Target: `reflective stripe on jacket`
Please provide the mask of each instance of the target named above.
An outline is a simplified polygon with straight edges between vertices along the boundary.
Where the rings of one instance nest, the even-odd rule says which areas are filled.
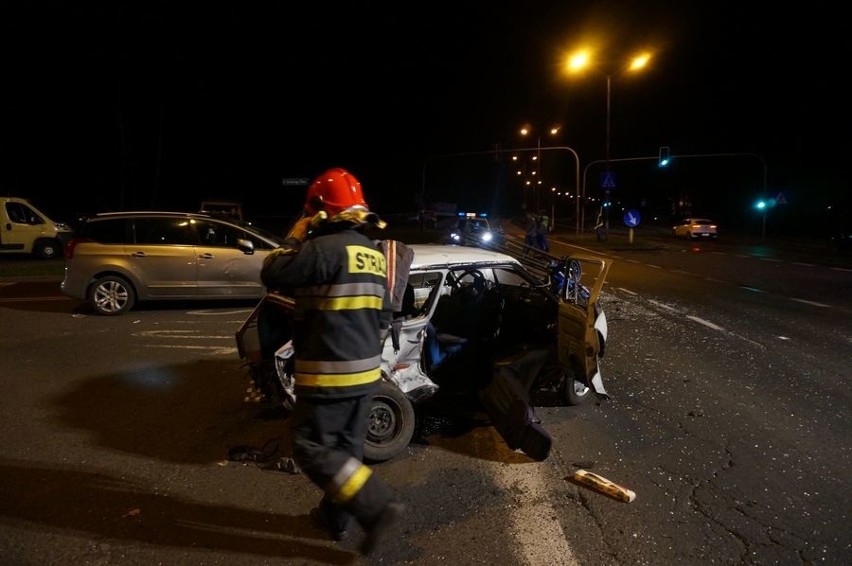
[[[339,229],[308,238],[295,254],[280,254],[263,267],[261,278],[266,287],[292,295],[295,301],[294,330],[296,395],[319,398],[347,397],[372,392],[381,376],[380,322],[390,307],[387,291],[387,268],[385,256],[379,247],[363,234],[351,228]]]

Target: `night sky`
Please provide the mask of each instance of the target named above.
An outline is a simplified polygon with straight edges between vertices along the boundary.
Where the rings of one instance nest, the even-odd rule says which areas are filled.
[[[619,184],[612,197],[629,205],[662,211],[686,195],[696,212],[748,227],[754,216],[748,205],[758,196],[783,194],[788,204],[773,211],[774,227],[793,231],[821,220],[828,206],[848,202],[849,96],[850,24],[836,4],[818,1],[797,5],[739,2],[430,2],[426,3],[222,1],[204,2],[17,2],[4,6],[4,96],[2,193],[26,197],[59,218],[108,210],[161,208],[195,210],[205,197],[242,201],[250,215],[296,215],[305,188],[281,186],[283,178],[312,178],[329,166],[345,166],[361,180],[372,209],[388,215],[416,210],[423,188],[431,199],[477,199],[499,209],[516,209],[524,197],[508,163],[510,149],[535,147],[517,134],[524,122],[539,128],[561,124],[560,137],[540,145],[572,147],[582,167],[606,156],[606,73],[611,75],[610,154]],[[544,152],[540,173],[562,189],[573,191],[577,169],[569,151]],[[593,71],[571,78],[562,70],[568,52],[593,40],[601,55]],[[636,76],[620,71],[628,56],[641,48],[654,50],[650,67]],[[656,156],[660,146],[669,146],[675,161],[663,172],[653,160],[629,160]],[[599,169],[589,168],[587,195],[600,195]]]

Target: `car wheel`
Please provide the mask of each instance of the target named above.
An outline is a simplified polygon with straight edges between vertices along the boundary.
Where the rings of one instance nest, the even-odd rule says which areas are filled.
[[[102,315],[119,315],[128,311],[135,305],[135,291],[128,281],[121,277],[115,276],[107,276],[99,279],[91,286],[89,293],[89,304],[96,313]]]
[[[61,251],[59,242],[48,240],[39,243],[35,251],[36,256],[41,259],[53,259],[61,255]]]
[[[407,447],[413,436],[415,428],[415,414],[412,404],[403,392],[395,385],[382,379],[379,391],[374,395],[368,419],[368,428],[364,451],[364,459],[371,462],[381,462],[391,459],[400,453]]]
[[[569,405],[579,405],[584,403],[591,395],[592,390],[584,383],[576,378],[574,372],[567,371],[562,382],[562,391],[565,402]]]

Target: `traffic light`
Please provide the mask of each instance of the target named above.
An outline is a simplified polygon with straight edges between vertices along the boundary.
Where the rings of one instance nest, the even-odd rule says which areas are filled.
[[[659,149],[659,154],[658,167],[664,167],[668,165],[670,161],[670,148],[667,146],[661,146]]]

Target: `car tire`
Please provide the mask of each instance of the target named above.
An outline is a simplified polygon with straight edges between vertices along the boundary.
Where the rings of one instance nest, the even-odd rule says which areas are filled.
[[[569,405],[575,406],[583,404],[591,397],[592,389],[584,383],[576,378],[574,372],[570,371],[566,371],[562,384],[562,395],[565,402]]]
[[[59,242],[52,240],[43,240],[36,245],[35,252],[36,257],[43,259],[55,259],[61,255],[61,248]]]
[[[415,428],[415,414],[412,404],[405,394],[395,384],[382,379],[379,391],[373,397],[368,420],[368,427],[366,440],[364,448],[364,460],[371,462],[381,462],[389,460],[401,453],[409,444],[413,436]]]
[[[108,316],[119,315],[127,312],[135,305],[136,294],[131,284],[124,278],[117,276],[105,276],[95,281],[89,289],[88,300],[89,305],[97,314]]]

